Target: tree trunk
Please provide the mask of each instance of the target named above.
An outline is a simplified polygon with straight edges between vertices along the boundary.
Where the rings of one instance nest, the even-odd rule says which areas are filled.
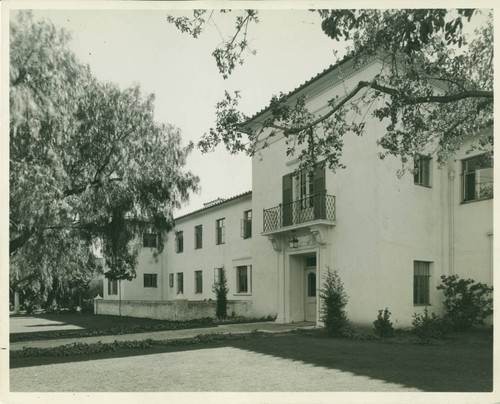
[[[14,313],[16,314],[20,314],[20,304],[19,293],[16,289],[14,292]]]

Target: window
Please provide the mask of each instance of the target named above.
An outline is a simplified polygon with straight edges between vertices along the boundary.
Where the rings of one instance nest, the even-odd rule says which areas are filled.
[[[224,268],[222,267],[218,268],[215,268],[214,271],[214,283],[216,284],[220,284],[218,283],[222,280],[224,273]]]
[[[312,272],[308,274],[307,280],[308,284],[307,289],[307,293],[308,297],[315,297],[316,295],[316,274]]]
[[[157,274],[144,274],[144,287],[155,288],[157,288]]]
[[[177,273],[177,294],[183,294],[183,273]]]
[[[148,248],[156,248],[157,246],[157,235],[153,233],[145,233],[147,232],[143,233],[143,247]]]
[[[414,164],[414,184],[422,186],[430,187],[430,176],[431,158],[427,156],[419,155],[415,157]]]
[[[251,293],[251,266],[240,266],[236,267],[237,271],[237,293]]]
[[[462,161],[463,191],[463,202],[493,198],[493,161],[490,155],[484,154],[479,156],[478,156]]]
[[[108,279],[108,295],[117,295],[118,293],[118,281],[116,280]]]
[[[225,243],[225,219],[224,218],[216,220],[216,244],[221,244]]]
[[[203,285],[202,271],[195,271],[195,293],[202,293]]]
[[[414,305],[429,305],[430,303],[429,293],[430,289],[430,262],[414,261]]]
[[[241,230],[241,234],[242,238],[246,239],[252,237],[252,210],[249,210],[244,212],[242,222]]]
[[[316,255],[313,256],[305,257],[305,266],[308,267],[316,267]]]
[[[172,288],[174,287],[174,274],[169,274],[169,287]]]
[[[195,249],[201,249],[202,247],[202,225],[197,225],[199,226],[195,226]]]
[[[178,231],[176,234],[176,252],[178,253],[182,253],[183,251],[183,231]]]
[[[308,173],[305,171],[301,171],[298,178],[297,182],[298,192],[295,194],[299,196],[300,201],[300,206],[302,209],[309,208],[314,206],[314,177],[312,173]]]

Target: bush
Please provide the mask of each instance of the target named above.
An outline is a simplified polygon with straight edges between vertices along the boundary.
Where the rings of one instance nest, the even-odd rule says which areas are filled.
[[[456,275],[446,276],[442,275],[441,278],[442,283],[436,288],[443,291],[445,299],[443,304],[444,306],[445,315],[451,323],[454,329],[461,330],[467,330],[476,325],[483,325],[486,317],[493,313],[493,300],[492,296],[493,288],[481,283],[477,283],[471,279],[461,279]]]
[[[412,324],[413,326],[413,331],[415,335],[422,339],[441,339],[448,333],[450,329],[449,324],[447,320],[438,315],[436,315],[433,311],[430,316],[426,307],[423,315],[415,313],[414,312]]]
[[[325,329],[328,335],[342,335],[342,328],[349,324],[349,321],[345,309],[348,299],[337,271],[333,271],[328,267],[323,287],[320,291],[320,297],[322,300],[321,315],[321,319],[324,323]]]
[[[228,317],[227,312],[227,293],[228,295],[227,279],[224,268],[222,269],[220,274],[220,278],[217,283],[213,284],[213,290],[216,295],[216,315],[217,319],[222,320],[226,319]]]
[[[374,322],[374,333],[382,337],[390,337],[394,335],[394,331],[393,324],[390,320],[390,312],[386,306],[385,310],[379,310],[377,318]]]

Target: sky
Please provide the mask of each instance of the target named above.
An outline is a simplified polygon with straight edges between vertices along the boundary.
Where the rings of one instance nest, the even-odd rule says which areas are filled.
[[[244,66],[239,66],[227,81],[222,78],[211,54],[223,37],[234,33],[234,21],[237,11],[227,14],[214,13],[215,24],[207,25],[199,40],[183,34],[166,21],[167,14],[191,16],[191,10],[112,10],[51,10],[35,10],[34,18],[47,18],[59,27],[63,27],[72,33],[71,47],[81,62],[88,64],[97,79],[118,83],[123,89],[138,82],[145,93],[154,93],[156,97],[156,121],[174,124],[182,130],[184,144],[196,141],[215,124],[215,104],[222,99],[225,90],[241,90],[242,97],[241,108],[244,113],[251,115],[267,106],[273,94],[288,92],[337,61],[333,51],[338,44],[322,33],[319,16],[307,10],[260,10],[260,23],[251,26],[248,37],[251,48],[257,51],[257,55],[246,55]],[[222,146],[206,155],[195,149],[188,159],[187,168],[200,177],[201,190],[198,194],[192,195],[188,204],[175,213],[178,216],[203,207],[203,203],[222,197],[227,198],[251,190],[251,158],[244,155],[231,155]],[[340,48],[338,57],[342,57],[344,50]]]

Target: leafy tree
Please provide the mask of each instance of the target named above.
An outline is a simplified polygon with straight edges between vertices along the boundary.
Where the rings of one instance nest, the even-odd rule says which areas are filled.
[[[326,332],[330,335],[340,335],[344,327],[348,325],[349,321],[345,308],[347,304],[348,300],[347,294],[345,293],[343,284],[337,271],[327,268],[323,285],[320,290],[321,306],[321,320],[324,324]]]
[[[484,319],[493,313],[493,288],[483,283],[475,281],[471,279],[463,279],[456,275],[447,276],[441,275],[441,284],[436,288],[443,291],[445,299],[443,303],[446,318],[449,320],[455,329],[464,330],[470,329],[474,326],[484,324]]]
[[[227,280],[226,273],[223,267],[220,272],[220,277],[217,282],[213,284],[213,290],[216,295],[216,316],[219,320],[223,320],[228,317],[227,312],[227,295],[229,290],[227,284]]]
[[[304,96],[291,101],[286,94],[273,96],[269,105],[269,114],[250,127],[244,124],[249,118],[237,108],[241,95],[238,91],[233,95],[227,92],[217,106],[215,126],[198,142],[202,151],[209,151],[222,142],[230,152],[244,151],[251,155],[255,152],[263,133],[273,137],[280,130],[287,141],[287,155],[298,153],[302,169],[324,159],[332,170],[344,167],[342,160],[343,137],[350,132],[361,136],[365,131],[365,118],[370,114],[387,123],[386,133],[377,141],[384,150],[380,157],[391,155],[399,157],[403,164],[403,170],[414,167],[410,158],[432,146],[439,162],[444,165],[447,158],[472,138],[477,140],[472,147],[491,152],[493,115],[493,28],[491,10],[458,9],[454,10],[434,9],[348,10],[313,10],[320,19],[323,32],[334,40],[344,42],[347,49],[347,58],[359,65],[378,56],[382,67],[372,79],[360,81],[352,88],[345,88],[344,95],[328,100],[328,110],[320,115],[308,110]],[[243,62],[242,51],[249,51],[248,24],[259,20],[256,10],[244,10],[236,18],[236,33],[219,45],[214,53],[217,65],[225,78],[229,76],[236,65],[230,61]],[[214,23],[214,15],[204,10],[195,10],[195,18],[168,19],[183,31],[197,37],[207,23]],[[469,42],[465,33],[465,27],[482,16],[485,21]]]
[[[162,249],[166,235],[173,225],[172,211],[188,200],[189,192],[197,190],[198,178],[184,169],[186,158],[193,146],[182,146],[180,130],[154,121],[154,95],[144,96],[138,86],[122,90],[114,83],[101,83],[92,76],[88,68],[79,62],[69,48],[69,34],[46,21],[35,21],[30,12],[18,12],[10,27],[10,236],[11,288],[16,291],[37,279],[42,289],[51,289],[53,277],[74,281],[81,274],[98,270],[101,266],[99,246],[111,279],[130,279],[134,277],[139,237],[145,226],[149,226],[158,234],[158,252]]]

